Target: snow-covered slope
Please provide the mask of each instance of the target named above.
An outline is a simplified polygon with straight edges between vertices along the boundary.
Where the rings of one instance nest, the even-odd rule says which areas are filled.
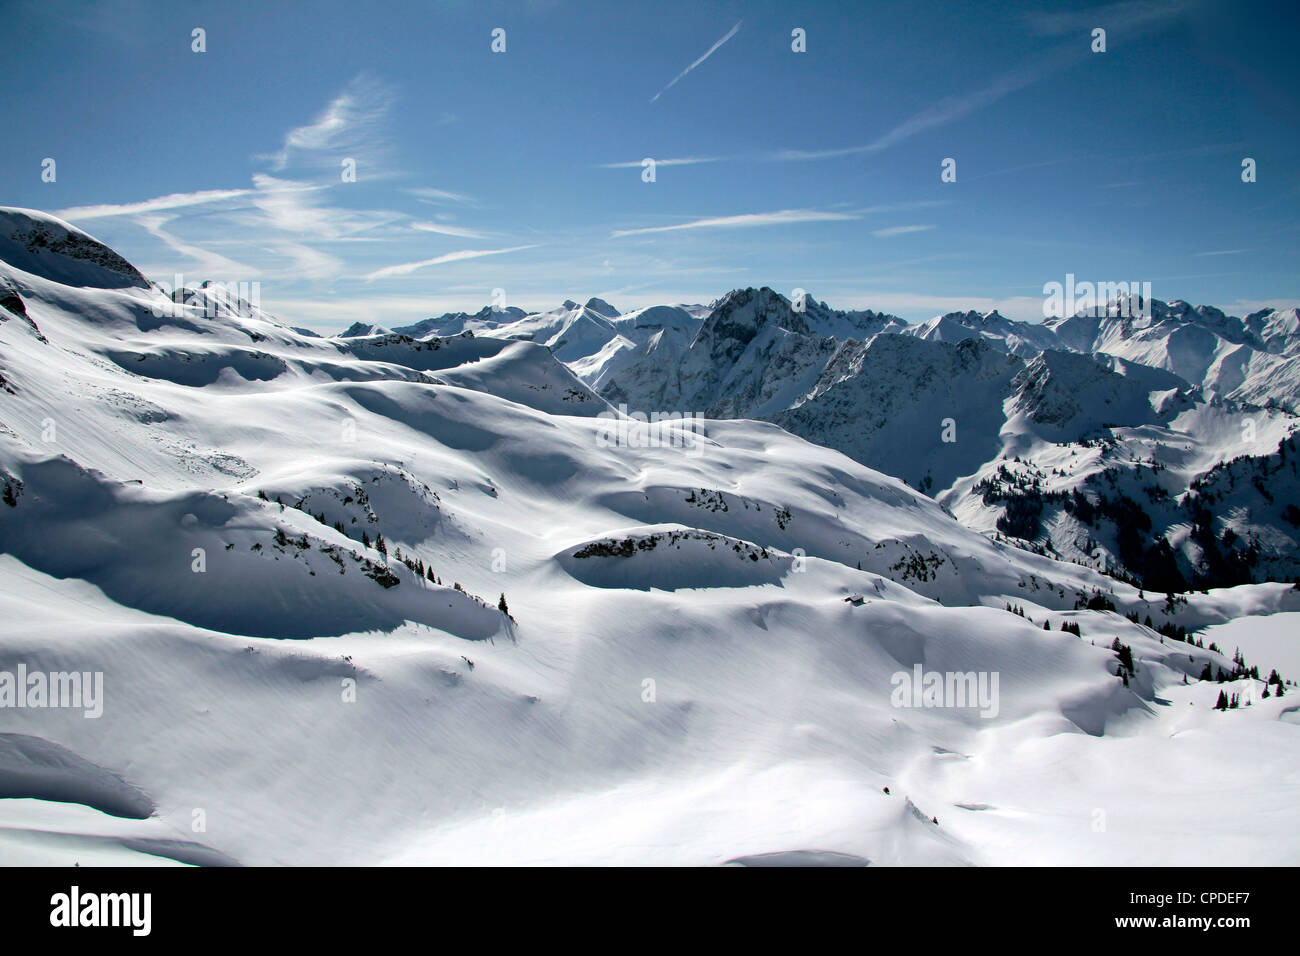
[[[841,449],[859,461],[904,478],[920,489],[945,488],[977,468],[1000,450],[999,432],[1005,420],[1004,401],[1024,363],[977,340],[964,340],[956,345],[919,340],[899,335],[880,335],[862,343],[850,341],[839,348],[808,392],[774,418],[779,424],[810,440]]]
[[[173,302],[147,283],[78,284],[80,259],[57,250],[0,266],[6,288],[0,333],[0,703],[6,672],[102,674],[101,716],[76,708],[0,706],[0,860],[39,863],[718,863],[771,853],[840,853],[874,863],[1191,863],[1204,855],[1204,820],[1215,819],[1220,862],[1289,863],[1300,853],[1294,820],[1298,688],[1280,697],[1217,651],[1158,635],[1152,627],[1210,628],[1244,617],[1300,612],[1300,593],[1283,584],[1245,585],[1169,603],[1089,569],[989,540],[904,483],[763,421],[713,419],[687,448],[669,444],[664,424],[609,448],[607,405],[541,345],[461,329],[447,336],[388,333],[322,340],[256,310]],[[753,298],[724,312],[755,351],[801,359],[821,337],[781,325]],[[915,672],[982,679],[986,697],[934,707],[898,689]],[[1024,363],[972,342],[956,346],[882,334],[874,342],[943,349],[949,361],[1010,372]],[[759,406],[779,393],[757,361],[714,382],[685,376],[685,387],[723,387]],[[692,339],[727,353],[731,337],[706,322]],[[6,212],[20,232],[56,227],[41,214]],[[1250,697],[1250,707],[1212,709],[1222,689]],[[1275,665],[1265,644],[1248,661],[1266,676]],[[1236,675],[1230,683],[1197,680],[1206,665]],[[626,320],[590,302],[583,310],[615,325]]]

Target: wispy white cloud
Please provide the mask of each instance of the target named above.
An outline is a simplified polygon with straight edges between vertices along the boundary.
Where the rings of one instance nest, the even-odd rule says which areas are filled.
[[[866,215],[890,212],[910,211],[918,209],[939,207],[953,204],[954,200],[948,199],[940,200],[924,200],[902,201],[872,206],[851,210],[858,214]]]
[[[1112,33],[1123,33],[1145,26],[1153,26],[1188,14],[1190,5],[1184,0],[1167,0],[1163,3],[1152,0],[1124,0],[1108,5],[1081,10],[1032,11],[1025,17],[1034,30],[1042,35],[1088,34],[1091,29],[1101,27]]]
[[[945,97],[900,123],[867,144],[827,150],[784,150],[770,158],[787,161],[816,160],[875,153],[897,145],[922,132],[944,126],[997,102],[1009,95],[1074,65],[1091,54],[1088,43],[1072,41],[1055,49],[1041,51],[1033,62],[999,76],[983,88],[964,95]],[[1179,0],[1125,0],[1106,7],[1094,8],[1084,12],[1070,11],[1031,17],[1032,25],[1041,33],[1049,35],[1081,34],[1086,38],[1091,28],[1101,26],[1131,38],[1158,28],[1186,14],[1188,6]]]
[[[889,227],[871,231],[874,237],[888,237],[918,232],[925,231],[935,228],[933,225],[905,225],[901,226]]]
[[[378,210],[355,209],[324,205],[321,201],[329,187],[311,182],[277,178],[260,172],[252,177],[256,188],[248,197],[257,214],[248,218],[246,224],[264,229],[268,226],[313,241],[339,239],[382,227],[406,218],[401,213]]]
[[[325,162],[334,165],[346,158],[374,157],[384,144],[383,126],[394,98],[393,91],[385,84],[366,74],[360,74],[352,80],[311,123],[290,129],[278,151],[258,158],[270,161],[273,171],[281,172],[294,162],[305,161],[313,165]],[[330,154],[328,159],[321,157],[322,152]]]
[[[138,49],[147,46],[151,41],[150,29],[157,12],[139,0],[124,0],[109,4],[87,4],[69,0],[30,0],[22,6],[47,18],[56,19],[66,25],[92,33],[97,41],[109,40],[125,47]],[[16,7],[20,5],[12,2],[6,6]]]
[[[1280,311],[1295,308],[1300,308],[1300,299],[1292,298],[1277,298],[1273,299],[1239,299],[1234,303],[1224,306],[1224,310],[1231,314],[1244,315],[1265,309],[1274,309]]]
[[[405,190],[410,194],[415,196],[422,201],[432,204],[455,203],[471,204],[475,201],[473,197],[466,195],[446,190],[429,187],[416,187]]]
[[[1011,93],[1029,86],[1041,78],[1043,71],[1033,66],[1004,74],[982,89],[962,96],[946,97],[902,122],[867,144],[858,146],[824,150],[783,150],[772,158],[787,161],[816,160],[879,152],[896,145],[924,131],[943,126],[1000,100]]]
[[[655,102],[667,91],[693,70],[704,62],[718,49],[736,34],[740,29],[744,19],[735,24],[723,37],[716,42],[700,57],[688,66],[653,97],[650,102]]]
[[[163,228],[170,220],[168,216],[147,214],[136,217],[135,222],[174,251],[191,259],[198,274],[203,278],[222,277],[228,279],[250,280],[259,276],[261,271],[198,245],[185,241]]]
[[[1014,174],[1030,170],[1051,167],[1074,162],[1078,162],[1090,158],[1085,154],[1079,154],[1074,156],[1065,158],[1018,165],[991,171],[965,178],[967,182],[971,182],[993,177]]]
[[[367,274],[364,278],[369,281],[384,278],[407,275],[415,271],[429,266],[521,251],[537,247],[538,243],[501,249],[487,250],[461,250],[425,260],[388,266]]]
[[[723,157],[685,157],[681,158],[653,159],[656,166],[681,166],[717,162],[721,161]],[[640,168],[645,160],[599,164],[599,168],[613,169],[618,168]]]
[[[67,208],[54,214],[67,220],[81,220],[119,216],[131,216],[247,197],[253,191],[246,189],[228,190],[206,190],[189,193],[176,193],[134,203],[93,205]]]
[[[411,224],[412,229],[419,231],[439,234],[463,238],[486,238],[485,234],[472,230],[438,223],[438,224],[420,221]]]
[[[805,209],[794,209],[765,213],[758,213],[702,219],[671,225],[612,231],[611,237],[617,237],[703,228],[743,228],[807,222],[855,220],[861,217],[851,213],[839,213]]]
[[[271,250],[288,260],[288,264],[279,274],[298,278],[313,279],[326,279],[338,276],[344,271],[345,266],[342,260],[330,254],[302,243],[287,241],[278,241],[270,245]]]
[[[1210,251],[1197,253],[1193,254],[1198,257],[1219,256],[1241,254],[1251,251],[1247,249],[1230,249],[1232,250]]]

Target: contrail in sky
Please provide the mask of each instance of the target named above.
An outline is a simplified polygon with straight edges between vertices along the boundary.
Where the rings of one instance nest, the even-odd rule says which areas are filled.
[[[710,57],[713,53],[738,32],[743,22],[743,19],[733,26],[730,31],[715,43],[700,57],[692,63],[652,98],[651,103],[655,102],[661,95],[673,86],[694,69]]]

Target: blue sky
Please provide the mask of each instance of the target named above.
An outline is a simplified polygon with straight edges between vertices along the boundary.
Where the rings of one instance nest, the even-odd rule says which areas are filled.
[[[52,211],[115,247],[155,280],[259,282],[262,305],[289,323],[333,331],[359,319],[392,326],[454,309],[478,310],[501,287],[509,305],[540,309],[597,294],[623,309],[663,302],[707,302],[736,286],[801,288],[837,307],[875,308],[916,320],[957,308],[998,308],[1017,318],[1042,318],[1043,284],[1066,279],[1151,282],[1153,295],[1244,311],[1300,303],[1300,66],[1294,53],[1300,16],[1294,3],[989,4],[724,2],[192,3],[31,1],[6,4],[0,22],[7,37],[0,203]],[[1242,158],[1256,159],[1257,182],[1241,182]],[[1106,53],[1092,53],[1092,28],[1106,28]],[[941,162],[956,159],[956,182],[940,182]],[[206,53],[191,51],[193,28],[206,30]],[[807,53],[792,52],[792,29],[805,30]],[[658,160],[654,183],[642,182],[643,158]],[[44,158],[56,159],[56,182],[41,181]],[[493,29],[505,29],[506,52],[491,51]],[[343,160],[356,160],[356,182],[343,182]]]

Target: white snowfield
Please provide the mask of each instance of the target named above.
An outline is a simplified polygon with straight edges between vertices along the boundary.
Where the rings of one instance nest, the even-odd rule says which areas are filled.
[[[95,239],[41,212],[0,209],[0,723],[0,864],[601,864],[724,865],[1285,864],[1300,861],[1300,686],[1264,697],[1263,680],[1198,681],[1205,666],[1232,671],[1233,640],[1218,654],[1128,621],[1125,612],[1226,636],[1247,622],[1295,621],[1300,593],[1285,582],[1195,593],[1177,608],[1092,570],[995,543],[904,483],[762,421],[710,421],[694,448],[647,440],[613,447],[600,439],[612,408],[541,343],[478,334],[313,337],[209,288],[171,300]],[[13,680],[26,675],[102,674],[102,716],[57,698],[52,675],[41,700]],[[1295,678],[1287,632],[1242,645],[1248,664]],[[984,676],[997,695],[982,708],[952,675]],[[939,676],[937,693],[899,689],[916,674]],[[1114,639],[1131,648],[1135,671],[1123,682]],[[1212,709],[1221,690],[1241,697],[1238,709]],[[593,299],[590,322],[619,319]],[[1104,596],[1116,611],[1075,609]]]

